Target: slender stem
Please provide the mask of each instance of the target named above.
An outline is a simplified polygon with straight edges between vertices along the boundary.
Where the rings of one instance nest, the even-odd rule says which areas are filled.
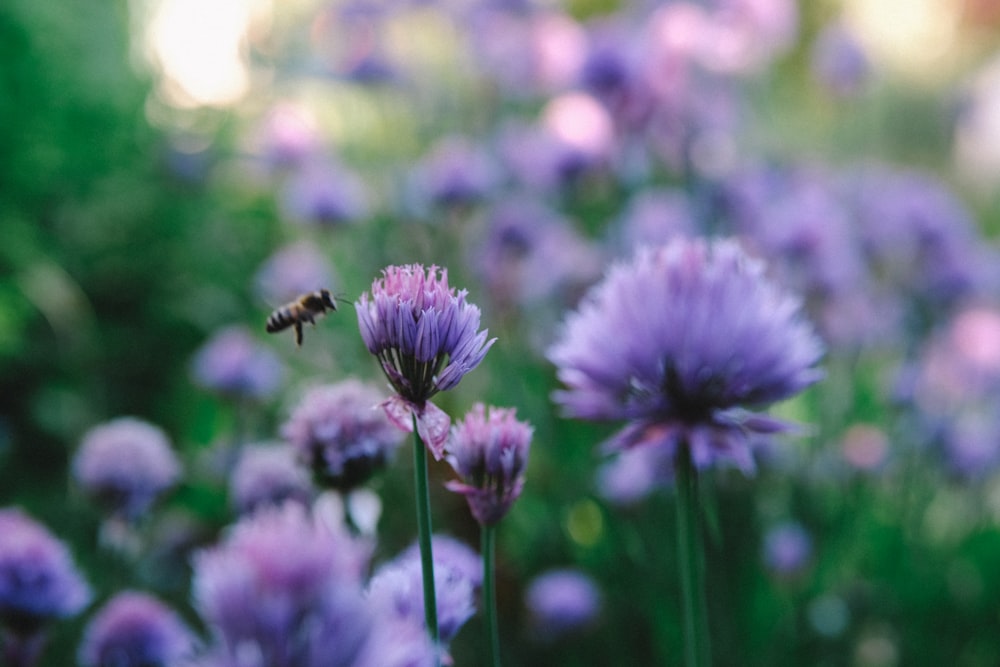
[[[684,442],[678,451],[676,464],[677,515],[679,557],[682,595],[684,608],[685,664],[689,667],[707,667],[710,663],[710,644],[707,622],[707,607],[705,598],[697,471],[692,462],[689,448]]]
[[[499,634],[496,607],[495,556],[496,524],[492,525],[483,525],[481,531],[481,549],[484,569],[483,584],[483,601],[486,627],[488,635],[489,656],[487,664],[491,667],[500,667]]]
[[[425,622],[433,644],[438,648],[440,641],[436,605],[436,594],[433,567],[431,518],[426,449],[417,431],[416,417],[414,414],[414,465],[416,505],[418,529],[418,539],[421,559],[424,600]]]

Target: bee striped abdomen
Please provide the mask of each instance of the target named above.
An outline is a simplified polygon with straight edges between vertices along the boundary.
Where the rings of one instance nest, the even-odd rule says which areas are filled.
[[[278,332],[283,330],[294,324],[297,320],[296,316],[292,313],[292,309],[288,306],[284,306],[271,313],[266,322],[266,328],[267,332],[272,333]]]

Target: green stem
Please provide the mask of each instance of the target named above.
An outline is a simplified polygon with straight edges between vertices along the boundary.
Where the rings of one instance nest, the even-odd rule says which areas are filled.
[[[426,625],[433,644],[437,648],[440,643],[436,604],[436,594],[433,567],[431,518],[426,449],[417,431],[416,417],[414,414],[414,467],[418,538],[421,560],[425,618]]]
[[[692,462],[690,450],[686,443],[682,443],[677,456],[676,472],[678,544],[682,595],[684,608],[685,664],[689,667],[707,667],[710,663],[710,644],[707,622],[707,609],[704,587],[703,558],[700,525],[700,514],[697,471]]]
[[[483,601],[486,627],[488,635],[488,660],[486,664],[492,667],[500,667],[499,635],[496,608],[495,555],[496,525],[483,525],[481,532],[481,549],[484,569],[483,574]]]

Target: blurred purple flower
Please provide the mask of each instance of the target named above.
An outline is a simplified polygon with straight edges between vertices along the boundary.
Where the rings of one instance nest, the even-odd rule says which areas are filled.
[[[424,620],[422,577],[419,553],[409,550],[394,560],[378,568],[369,585],[368,594],[376,613],[394,617],[400,621],[423,628]],[[440,638],[443,644],[448,644],[455,636],[468,619],[475,614],[475,591],[477,582],[481,582],[482,572],[478,572],[475,581],[466,576],[467,555],[462,554],[458,560],[451,560],[455,553],[446,551],[441,555],[434,553],[434,577]]]
[[[433,146],[416,167],[414,181],[420,196],[440,206],[461,206],[481,201],[499,183],[500,177],[498,167],[490,155],[483,149],[465,137],[451,136],[441,140]]]
[[[194,637],[176,613],[152,596],[137,591],[124,591],[117,594],[101,608],[88,624],[79,649],[79,662],[84,667],[168,667],[189,656],[194,649]]]
[[[448,286],[447,270],[432,266],[427,269],[418,264],[399,266],[390,266],[383,270],[383,277],[374,281],[370,293],[365,292],[355,304],[362,337],[370,353],[377,357],[388,380],[398,394],[383,403],[387,415],[401,430],[412,431],[412,416],[416,417],[418,433],[437,460],[441,459],[450,424],[449,416],[428,401],[435,393],[455,387],[464,375],[479,365],[496,338],[487,340],[488,331],[479,331],[480,309],[466,300],[467,291]]]
[[[282,189],[281,208],[283,215],[293,221],[309,225],[334,226],[355,222],[367,216],[369,212],[368,196],[362,182],[356,175],[340,165],[329,162],[322,162],[314,160],[299,168],[289,176]]]
[[[812,554],[812,541],[809,535],[801,525],[792,521],[787,521],[776,525],[769,529],[764,537],[763,548],[763,558],[766,566],[772,573],[782,576],[791,576],[799,573],[807,566]]]
[[[439,563],[450,570],[457,570],[460,577],[469,580],[477,590],[482,584],[483,574],[483,565],[481,556],[466,544],[453,537],[441,534],[434,534],[432,538],[432,551],[435,563]],[[397,556],[397,561],[420,560],[419,544],[415,542]]]
[[[297,463],[294,450],[289,446],[281,444],[260,444],[241,448],[240,457],[231,474],[229,482],[230,499],[237,512],[241,514],[249,513],[260,507],[280,505],[286,501],[296,501],[306,505],[313,494],[307,472]]]
[[[672,463],[661,448],[646,446],[638,446],[618,453],[612,460],[603,464],[597,471],[596,482],[599,495],[615,505],[632,505],[642,500],[655,490],[668,484],[672,476]]]
[[[224,328],[216,332],[196,353],[192,362],[192,374],[196,383],[204,388],[234,398],[247,398],[262,399],[271,396],[278,390],[283,379],[284,369],[278,357],[267,347],[258,343],[245,327],[236,325]]]
[[[293,166],[299,164],[318,151],[321,146],[318,131],[308,111],[290,103],[279,103],[268,112],[259,131],[258,141],[265,159],[272,164],[280,166]]]
[[[535,626],[535,630],[545,639],[554,639],[586,627],[596,620],[601,610],[601,594],[595,582],[582,572],[572,569],[560,569],[549,571],[538,576],[530,582],[525,594],[525,600]]]
[[[826,89],[836,96],[845,97],[856,94],[863,87],[871,72],[871,63],[857,39],[846,26],[836,23],[824,27],[814,42],[811,57],[811,65],[814,76]]]
[[[282,428],[282,437],[292,444],[300,461],[311,468],[316,479],[321,485],[346,490],[364,483],[376,471],[383,467],[401,443],[404,436],[378,407],[385,402],[384,396],[375,388],[354,379],[349,379],[336,384],[314,387],[307,391]]]
[[[478,402],[463,419],[452,427],[451,437],[446,446],[446,459],[461,479],[447,482],[445,487],[465,496],[474,517],[481,525],[494,525],[503,518],[522,491],[533,429],[528,423],[516,420],[515,409],[488,408]]]
[[[157,427],[142,420],[130,417],[122,417],[101,424],[89,430],[84,436],[73,460],[72,466],[73,476],[85,493],[92,497],[108,511],[127,520],[134,520],[149,510],[159,496],[177,482],[181,474],[181,466],[165,433]]]
[[[936,334],[929,339],[922,353],[919,365],[912,374],[912,393],[918,405],[929,414],[944,415],[951,414],[971,403],[984,400],[993,403],[1000,394],[1000,309],[979,304],[962,309]]]
[[[755,468],[751,450],[754,437],[788,429],[786,423],[749,410],[790,397],[821,378],[822,372],[814,367],[823,352],[821,343],[800,315],[800,302],[766,278],[764,264],[749,257],[733,240],[711,242],[679,240],[657,249],[643,249],[630,263],[618,263],[565,322],[561,337],[548,352],[566,389],[553,394],[568,416],[594,420],[628,420],[629,424],[608,442],[609,449],[618,450],[646,443],[667,449],[672,459],[680,446],[689,448],[694,465],[703,468],[728,460],[749,474]]]
[[[561,289],[571,292],[597,278],[600,272],[600,256],[596,248],[574,230],[572,223],[535,199],[514,197],[500,202],[487,213],[482,243],[472,251],[469,262],[485,284],[492,297],[500,306],[527,305],[551,297]]]
[[[615,244],[625,255],[631,255],[639,247],[646,245],[660,245],[678,236],[690,237],[695,235],[697,230],[694,210],[691,201],[685,193],[679,190],[665,189],[650,189],[639,192],[630,199],[623,214],[617,222]]]
[[[0,624],[17,637],[27,638],[37,633],[49,621],[75,615],[87,605],[91,598],[90,589],[75,566],[65,545],[49,532],[47,528],[16,508],[0,509]]]
[[[958,476],[965,479],[982,479],[997,469],[1000,459],[1000,422],[992,411],[982,411],[969,409],[964,411],[948,424],[944,433],[944,454],[948,467]]]
[[[306,241],[299,241],[282,247],[269,257],[256,273],[254,281],[256,290],[264,302],[275,307],[292,300],[299,296],[322,288],[333,289],[333,267],[316,246]]]
[[[218,546],[195,554],[192,586],[195,606],[211,629],[224,664],[243,666],[335,667],[352,665],[364,649],[373,621],[363,601],[361,577],[370,557],[370,545],[312,518],[300,504],[288,503],[278,508],[263,509],[237,523]]]

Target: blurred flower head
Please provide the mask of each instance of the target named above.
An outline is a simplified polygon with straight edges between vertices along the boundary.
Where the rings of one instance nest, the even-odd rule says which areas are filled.
[[[822,86],[836,96],[846,97],[855,94],[863,87],[871,73],[871,62],[857,39],[846,26],[835,23],[823,28],[813,45],[811,57],[811,65],[814,76]]]
[[[513,409],[487,408],[481,403],[477,403],[465,418],[452,427],[451,437],[446,447],[446,458],[461,479],[446,483],[447,488],[465,496],[474,517],[481,525],[494,525],[503,518],[522,491],[533,429],[528,423],[517,420]]]
[[[776,525],[770,528],[765,535],[762,549],[764,562],[768,569],[773,573],[780,576],[791,576],[800,572],[807,566],[812,554],[812,541],[808,533],[801,525],[795,522],[787,521]]]
[[[275,306],[291,301],[300,295],[312,292],[322,288],[333,289],[333,267],[316,246],[306,241],[299,241],[282,247],[269,257],[257,272],[254,279],[256,291],[265,303]]]
[[[368,196],[362,181],[355,174],[338,164],[314,160],[292,172],[284,184],[280,203],[283,214],[292,221],[307,225],[334,226],[356,222],[366,217],[369,212]]]
[[[632,505],[639,502],[655,490],[668,484],[672,477],[672,463],[661,448],[645,446],[638,446],[618,453],[609,461],[601,465],[596,474],[596,484],[599,495],[613,504],[623,506]]]
[[[295,166],[319,150],[321,144],[318,130],[308,110],[289,103],[279,103],[268,112],[259,131],[258,139],[263,156],[269,163],[279,166]]]
[[[282,427],[282,435],[293,447],[300,461],[312,470],[316,479],[321,485],[341,489],[350,489],[367,481],[374,472],[382,468],[402,442],[403,434],[389,420],[380,406],[386,399],[376,388],[354,379],[349,379],[335,384],[318,386],[308,390]]]
[[[499,168],[486,150],[465,137],[449,136],[438,141],[417,165],[414,178],[419,196],[439,206],[459,206],[471,204],[483,200],[500,181]]]
[[[17,508],[0,509],[0,624],[15,635],[28,637],[40,630],[46,622],[78,614],[91,601],[91,590],[74,564],[67,547],[40,524]]]
[[[525,594],[525,601],[530,612],[535,629],[542,638],[551,640],[582,629],[593,623],[597,618],[601,610],[601,594],[596,584],[589,576],[575,569],[559,569],[546,572],[533,579],[529,584]]]
[[[196,383],[202,387],[229,397],[262,399],[271,396],[279,388],[284,376],[284,369],[278,357],[267,347],[257,342],[244,326],[231,326],[219,330],[197,351],[192,361],[192,374]]]
[[[380,567],[373,576],[368,588],[368,595],[376,612],[419,627],[425,628],[421,563],[419,553],[409,550],[394,560]],[[467,555],[463,554],[455,561],[455,551],[445,550],[441,556],[434,552],[434,577],[440,640],[446,645],[451,642],[461,628],[475,613],[475,590],[482,577],[481,570],[475,580],[468,578],[465,566]]]
[[[578,310],[567,317],[561,336],[548,352],[566,389],[553,395],[569,416],[594,420],[629,420],[628,425],[608,442],[612,451],[645,443],[666,448],[670,453],[687,446],[696,466],[703,468],[721,461],[732,462],[746,472],[753,471],[752,438],[788,428],[783,422],[749,411],[791,396],[818,380],[822,373],[815,367],[824,349],[811,328],[801,317],[799,301],[775,285],[764,273],[764,264],[750,257],[732,240],[709,242],[678,240],[660,248],[641,250],[632,261],[615,265],[602,282],[590,292]]]
[[[111,513],[132,521],[149,510],[159,496],[177,482],[181,474],[181,464],[173,451],[169,440],[162,430],[142,420],[130,417],[121,417],[96,426],[85,434],[73,460],[72,469],[74,478],[83,490]]]
[[[671,240],[676,236],[694,236],[697,230],[694,207],[686,194],[679,190],[661,189],[648,189],[638,193],[630,199],[616,226],[614,244],[624,255],[630,255],[638,248],[645,245],[660,245]]]
[[[280,507],[261,510],[235,524],[219,545],[195,555],[192,587],[195,606],[211,628],[219,653],[238,665],[310,667],[352,665],[363,649],[373,622],[361,596],[363,570],[367,568],[370,546],[310,516],[307,509],[296,503],[287,503]]]
[[[383,270],[383,277],[374,281],[370,293],[365,292],[355,304],[362,337],[370,353],[377,357],[388,380],[398,394],[384,404],[386,412],[396,425],[405,430],[412,430],[412,416],[416,416],[418,432],[436,458],[441,459],[450,423],[446,414],[428,401],[435,393],[455,387],[466,373],[478,366],[496,339],[487,340],[487,330],[479,331],[480,309],[466,300],[467,292],[449,286],[447,269],[412,265],[390,266]]]
[[[238,460],[231,473],[229,483],[230,501],[238,513],[245,514],[253,511],[260,507],[280,505],[286,501],[297,501],[304,505],[308,503],[312,493],[310,481],[306,472],[297,462],[294,450],[289,446],[282,444],[260,444],[243,447]]]
[[[79,649],[79,662],[84,667],[168,667],[189,656],[194,648],[194,636],[175,612],[150,595],[134,591],[119,592],[101,608],[88,624]]]
[[[472,582],[473,588],[477,589],[482,585],[483,573],[483,562],[479,554],[465,543],[453,537],[442,534],[433,534],[432,539],[432,551],[435,563],[450,570],[457,570],[460,577]],[[420,557],[419,544],[415,542],[397,556],[396,562],[401,562],[413,560],[418,561]]]

